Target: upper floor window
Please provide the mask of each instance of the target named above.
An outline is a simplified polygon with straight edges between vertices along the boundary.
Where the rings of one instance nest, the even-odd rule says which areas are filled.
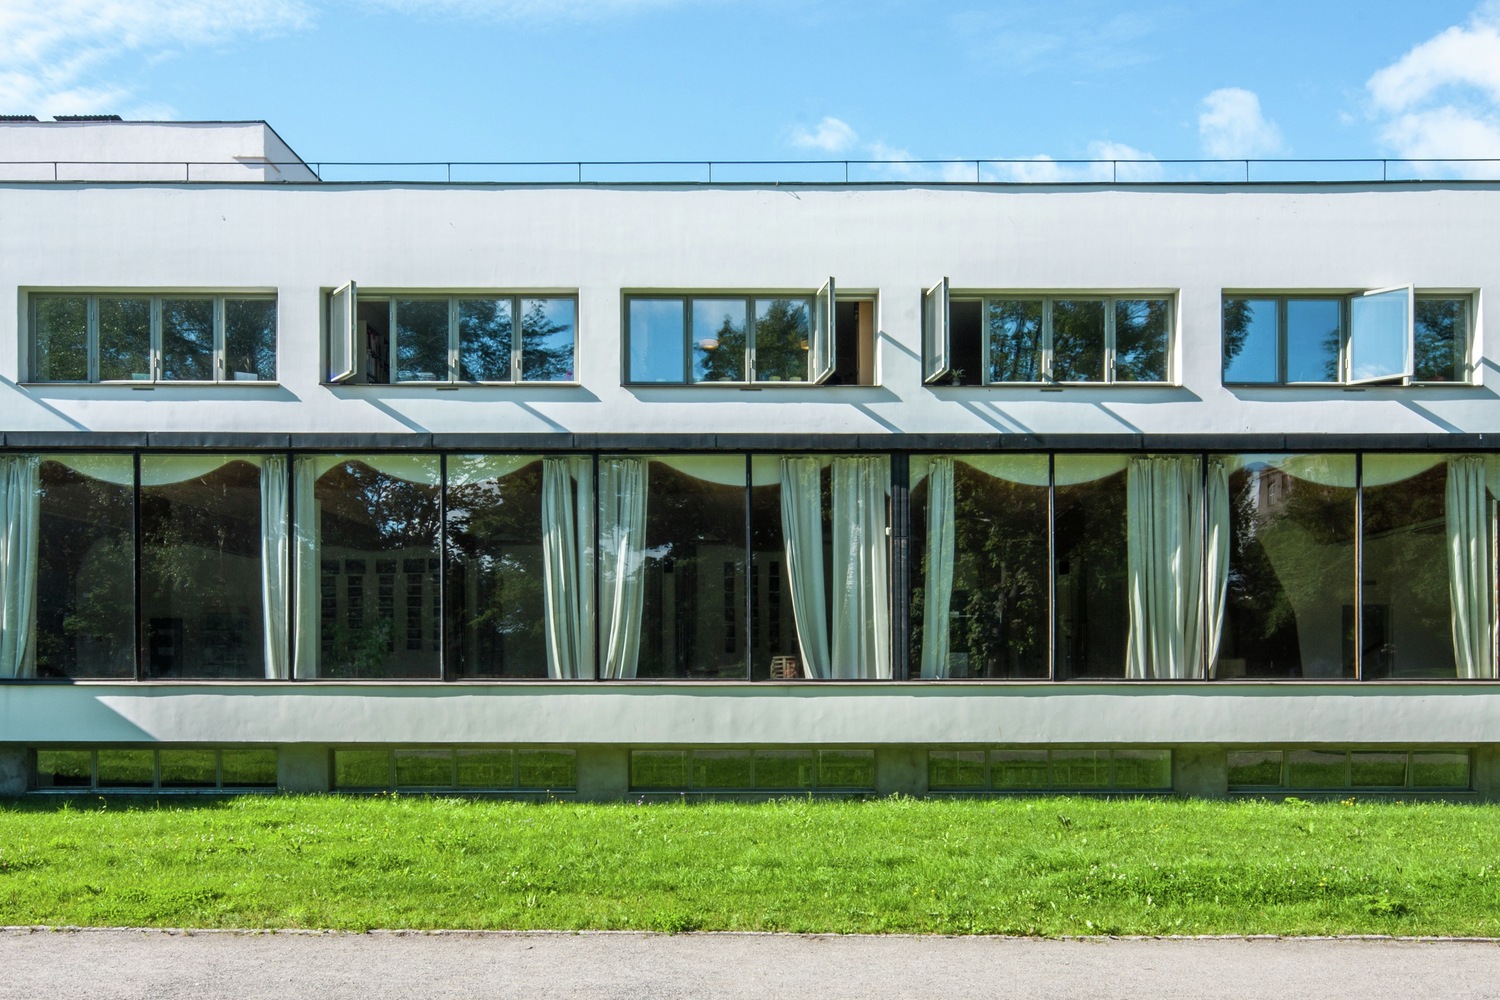
[[[951,295],[946,278],[924,294],[924,382],[953,385],[1159,383],[1168,381],[1173,309],[1172,297],[1161,294],[1031,294]]]
[[[697,294],[631,294],[626,297],[625,381],[629,384],[874,384],[874,299],[860,297],[837,300],[832,278],[816,294],[799,296],[716,292]]]
[[[131,294],[127,293],[48,293],[30,295],[30,329],[29,380],[35,382],[209,382],[274,381],[277,376],[277,301],[274,295]]]
[[[1464,294],[1417,293],[1410,285],[1341,295],[1226,294],[1223,301],[1223,379],[1226,384],[1363,384],[1429,382],[1440,383],[1469,382],[1472,376],[1469,358],[1472,297]]]
[[[471,294],[359,293],[352,282],[330,296],[326,381],[370,384],[564,382],[575,381],[577,300],[570,296]]]

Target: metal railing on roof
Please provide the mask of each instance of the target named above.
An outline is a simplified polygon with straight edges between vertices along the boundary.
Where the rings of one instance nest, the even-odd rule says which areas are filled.
[[[1267,183],[1389,182],[1472,180],[1500,181],[1500,158],[1451,158],[1051,159],[1047,158],[750,160],[446,161],[272,161],[258,158],[210,161],[153,160],[111,161],[55,160],[0,160],[0,181],[69,182],[73,181],[222,182],[235,180],[422,183],[581,184],[764,184],[1020,184]]]

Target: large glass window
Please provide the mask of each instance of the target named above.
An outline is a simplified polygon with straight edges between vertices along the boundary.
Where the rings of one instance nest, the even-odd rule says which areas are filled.
[[[37,382],[190,381],[274,381],[276,377],[276,300],[274,296],[63,294],[40,293],[31,295],[31,323],[30,380]]]
[[[133,677],[135,672],[133,507],[134,501],[134,463],[131,455],[44,455],[39,464],[39,516],[36,594],[35,675],[43,678]]]
[[[1129,626],[1126,461],[1124,456],[1057,455],[1055,459],[1055,531],[1054,550],[1056,585],[1057,674],[1060,678],[1121,677],[1125,675],[1127,630]]]
[[[299,678],[434,678],[440,675],[439,514],[440,461],[436,455],[301,456],[297,459],[295,473],[299,530],[298,607],[296,668]]]
[[[265,676],[262,557],[261,476],[260,460],[211,455],[146,455],[141,457],[141,629],[145,642],[145,676],[156,678],[244,678]]]
[[[1465,382],[1471,379],[1469,360],[1471,298],[1462,296],[1419,296],[1415,300],[1415,337],[1414,380],[1431,382]]]

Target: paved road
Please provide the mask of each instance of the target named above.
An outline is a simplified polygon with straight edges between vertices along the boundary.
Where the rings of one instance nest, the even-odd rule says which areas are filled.
[[[113,1000],[119,998],[246,1000],[433,998],[496,998],[616,1000],[694,998],[800,998],[878,1000],[882,998],[1148,998],[1382,998],[1455,1000],[1500,997],[1500,943],[1325,940],[1119,940],[1051,941],[975,938],[690,934],[674,936],[630,933],[432,934],[385,932],[366,934],[173,933],[135,930],[30,931],[0,930],[0,998]]]

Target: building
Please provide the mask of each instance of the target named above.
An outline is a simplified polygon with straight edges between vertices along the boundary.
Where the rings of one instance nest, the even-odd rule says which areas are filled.
[[[876,183],[328,182],[262,125],[0,121],[0,765],[5,789],[452,789],[603,798],[664,793],[1123,791],[1212,795],[1290,791],[1500,795],[1496,580],[1500,357],[1485,343],[1488,291],[1500,285],[1500,186],[1484,182],[946,184]]]

